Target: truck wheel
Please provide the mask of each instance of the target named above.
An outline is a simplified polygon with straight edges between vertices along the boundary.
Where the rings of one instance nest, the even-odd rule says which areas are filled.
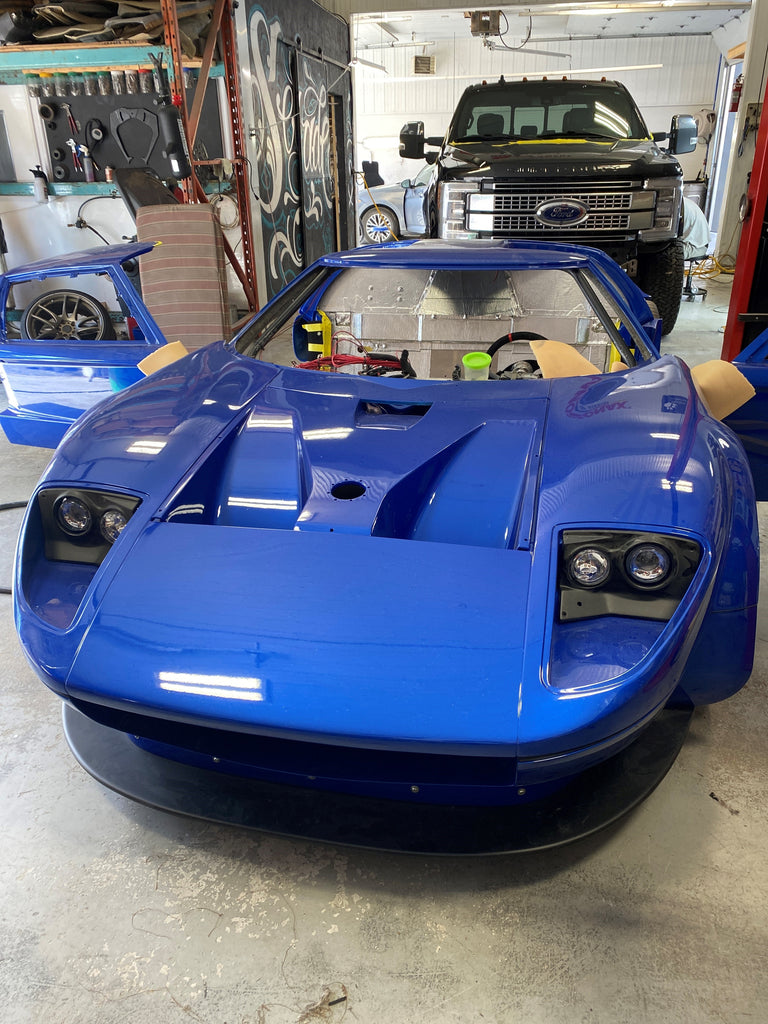
[[[651,298],[656,305],[662,321],[662,336],[669,334],[675,325],[680,308],[684,278],[684,261],[683,246],[681,240],[675,240],[660,252],[646,254],[640,257],[636,282]]]
[[[360,219],[361,227],[364,241],[368,243],[379,243],[389,241],[398,240],[400,231],[398,219],[394,212],[383,206],[371,207],[364,212]]]

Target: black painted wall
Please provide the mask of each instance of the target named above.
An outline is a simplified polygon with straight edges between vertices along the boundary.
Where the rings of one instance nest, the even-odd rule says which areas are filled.
[[[259,197],[254,219],[260,220],[269,299],[321,254],[355,245],[354,192],[352,149],[349,33],[347,23],[308,0],[247,0],[249,55],[255,117],[255,164],[251,181]],[[339,169],[339,228],[337,232],[330,157],[329,96],[339,97],[337,131],[341,137]]]

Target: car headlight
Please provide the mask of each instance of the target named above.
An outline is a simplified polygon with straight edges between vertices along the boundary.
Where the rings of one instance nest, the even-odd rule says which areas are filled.
[[[56,502],[56,519],[58,524],[66,533],[76,536],[82,536],[90,530],[92,523],[92,517],[88,506],[77,498],[70,495],[64,495]]]
[[[575,584],[587,587],[598,586],[607,580],[610,570],[610,559],[606,553],[597,548],[583,548],[576,552],[571,558],[568,564],[568,573]]]
[[[691,582],[701,559],[702,551],[698,543],[685,537],[627,530],[564,530],[561,537],[558,579],[560,622],[609,615],[617,615],[665,621],[671,617]]]
[[[641,544],[630,550],[626,557],[625,564],[628,576],[635,583],[642,586],[658,586],[668,577],[671,569],[671,556],[663,546],[652,544]]]
[[[117,509],[108,509],[101,517],[99,524],[101,535],[112,545],[126,525],[128,521],[124,513]]]
[[[50,561],[72,562],[98,565],[118,538],[140,503],[138,498],[128,495],[83,488],[57,488],[44,488],[38,493],[37,498],[45,556]]]

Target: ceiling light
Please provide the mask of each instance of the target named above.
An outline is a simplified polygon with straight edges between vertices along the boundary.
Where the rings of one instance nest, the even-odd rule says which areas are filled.
[[[601,16],[607,13],[622,14],[649,11],[695,11],[724,9],[725,10],[749,10],[752,4],[748,2],[731,2],[731,0],[712,0],[712,2],[695,2],[695,0],[640,0],[623,4],[614,2],[603,2],[599,1],[586,5],[575,3],[560,3],[537,5],[535,15],[566,16]],[[530,17],[530,11],[519,11],[517,16]]]
[[[378,14],[357,14],[353,16],[357,23],[369,23],[376,24],[385,23],[408,22],[412,21],[412,15],[407,14],[399,15],[388,15],[384,16]]]

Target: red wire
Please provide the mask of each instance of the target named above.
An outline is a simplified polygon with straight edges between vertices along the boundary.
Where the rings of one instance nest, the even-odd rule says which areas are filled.
[[[351,365],[360,365],[373,366],[388,369],[401,369],[401,362],[388,359],[380,359],[368,356],[362,357],[345,354],[337,353],[330,356],[322,356],[313,360],[296,364],[298,368],[317,369],[330,366],[334,368]]]

